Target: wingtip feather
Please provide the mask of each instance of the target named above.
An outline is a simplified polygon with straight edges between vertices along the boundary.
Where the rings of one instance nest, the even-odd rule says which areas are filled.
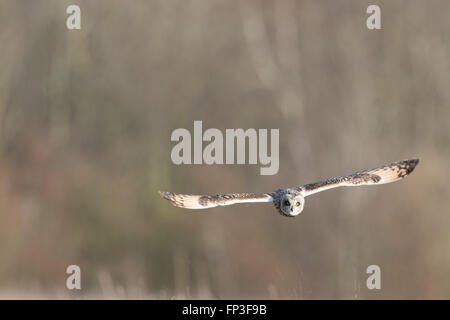
[[[190,209],[202,209],[206,207],[202,205],[199,202],[200,196],[196,195],[177,194],[175,193],[163,191],[158,191],[161,197],[169,201],[173,205],[177,207],[185,208]]]
[[[407,170],[407,174],[409,174],[413,171],[420,161],[420,159],[418,158],[413,158],[405,161],[409,162],[407,163],[409,164]]]
[[[369,173],[377,177],[378,181],[375,183],[381,184],[393,182],[402,179],[411,174],[419,162],[419,158],[412,158],[393,163],[389,165],[383,166],[369,171]]]

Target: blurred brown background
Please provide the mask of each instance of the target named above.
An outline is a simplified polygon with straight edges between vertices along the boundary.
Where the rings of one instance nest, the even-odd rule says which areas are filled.
[[[450,207],[448,165],[450,134],[450,25],[448,1],[268,1],[193,0],[129,1],[20,1],[0,2],[0,298],[291,298],[310,299],[333,298],[450,298]],[[280,217],[271,205],[253,204],[191,212],[176,208],[158,197],[157,190],[193,193],[265,191],[302,184],[414,156],[422,158],[415,172],[402,182],[383,186],[335,189],[307,199],[304,213],[293,219]],[[193,120],[203,120],[203,128],[280,128],[280,170],[276,176],[259,176],[259,165],[172,165],[170,133],[177,128],[193,129]],[[67,265],[78,264],[82,271],[82,290],[76,292],[65,289]],[[366,28],[366,7],[371,4],[381,5],[382,30],[372,32]],[[66,27],[66,8],[70,3],[81,6],[82,30],[69,31]],[[381,290],[368,291],[366,268],[373,263],[381,267]]]

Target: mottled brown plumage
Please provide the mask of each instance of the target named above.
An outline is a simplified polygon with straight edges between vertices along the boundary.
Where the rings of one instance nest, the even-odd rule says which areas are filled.
[[[208,195],[199,195],[177,194],[169,192],[159,192],[162,197],[168,200],[175,206],[191,209],[201,209],[210,208],[218,206],[225,206],[238,203],[273,202],[276,209],[284,216],[296,216],[304,209],[304,197],[332,188],[344,186],[351,186],[370,185],[390,183],[401,179],[410,174],[414,170],[420,159],[409,159],[371,169],[362,170],[346,176],[336,177],[321,181],[292,188],[275,190],[269,193],[235,193]]]

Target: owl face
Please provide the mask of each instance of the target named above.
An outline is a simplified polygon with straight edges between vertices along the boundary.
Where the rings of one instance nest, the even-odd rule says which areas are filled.
[[[280,203],[280,209],[282,213],[288,216],[296,216],[302,212],[304,207],[304,202],[305,204],[304,198],[300,195],[286,194],[281,198]]]

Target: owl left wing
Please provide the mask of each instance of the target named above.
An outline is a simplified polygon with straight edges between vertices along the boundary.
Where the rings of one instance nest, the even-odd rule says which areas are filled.
[[[163,192],[159,191],[160,196],[167,200],[169,200],[174,206],[191,209],[203,209],[221,206],[226,206],[239,203],[273,202],[273,195],[270,193],[254,194],[256,193],[232,193],[226,194],[204,195],[198,195],[178,194],[170,192]]]
[[[293,188],[295,190],[300,192],[305,197],[329,189],[344,186],[354,186],[369,185],[382,184],[394,182],[404,178],[412,172],[418,163],[420,159],[414,158],[381,166],[373,169],[363,170],[350,174],[346,176],[330,178],[330,179]]]

